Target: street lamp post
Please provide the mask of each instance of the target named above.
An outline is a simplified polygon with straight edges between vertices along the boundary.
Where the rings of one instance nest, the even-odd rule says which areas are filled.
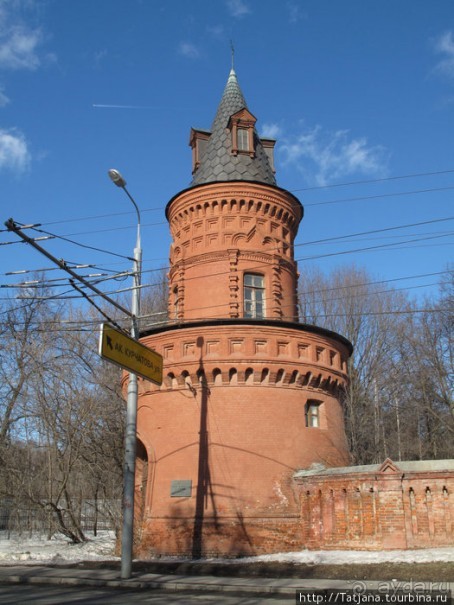
[[[133,545],[134,515],[135,472],[138,388],[137,375],[131,372],[129,378],[127,396],[127,406],[125,440],[123,503],[122,507],[123,515],[121,561],[121,579],[127,579],[131,578]],[[134,286],[132,292],[132,321],[130,333],[132,338],[137,340],[139,336],[138,318],[140,313],[140,294],[142,254],[140,232],[140,212],[138,206],[126,187],[126,182],[120,173],[115,169],[111,169],[107,173],[115,185],[123,189],[133,204],[137,214],[137,236],[133,264]]]

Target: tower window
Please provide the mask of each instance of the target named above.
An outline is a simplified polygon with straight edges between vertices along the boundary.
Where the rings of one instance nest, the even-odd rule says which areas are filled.
[[[314,401],[308,401],[306,405],[305,415],[306,419],[306,427],[315,428],[320,428],[320,402]]]
[[[265,317],[265,297],[264,276],[255,274],[244,274],[244,317],[249,318],[255,318],[259,319]]]
[[[178,286],[175,286],[173,290],[173,298],[174,314],[174,318],[177,319],[178,318],[179,306],[179,299]]]
[[[237,134],[238,150],[241,151],[248,151],[249,149],[249,133],[247,129],[243,128],[238,128],[237,130]]]
[[[234,155],[243,154],[247,154],[254,158],[255,153],[254,144],[254,126],[256,122],[256,119],[245,107],[231,116],[227,126],[231,130],[232,146],[231,150]]]

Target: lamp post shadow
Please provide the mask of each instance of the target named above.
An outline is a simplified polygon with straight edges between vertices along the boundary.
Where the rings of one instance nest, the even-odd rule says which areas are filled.
[[[203,362],[203,348],[204,340],[202,336],[197,339],[197,345],[200,349],[200,363],[198,373],[200,388],[200,409],[199,444],[197,481],[195,509],[192,539],[192,558],[197,559],[201,558],[203,553],[203,535],[205,515],[209,495],[212,505],[215,529],[218,526],[214,496],[211,480],[209,456],[208,423],[208,402],[210,391],[205,374]]]

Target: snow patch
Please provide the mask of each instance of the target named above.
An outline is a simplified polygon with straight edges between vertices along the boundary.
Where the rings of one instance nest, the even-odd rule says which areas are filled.
[[[95,536],[88,534],[88,541],[80,544],[73,544],[62,535],[56,535],[49,539],[42,535],[35,535],[30,538],[18,535],[13,535],[9,538],[1,531],[0,538],[0,565],[21,563],[26,564],[46,563],[61,564],[68,562],[76,562],[92,560],[115,560],[119,558],[115,556],[115,533],[110,531],[104,531]]]
[[[273,486],[273,490],[275,494],[279,500],[280,505],[285,506],[289,505],[288,504],[288,500],[284,493],[282,491],[280,483],[276,481]]]
[[[40,564],[64,564],[70,562],[120,560],[115,555],[115,537],[114,532],[99,532],[97,537],[89,535],[89,541],[81,544],[71,544],[63,535],[56,535],[49,540],[44,536],[34,536],[30,538],[16,535],[8,539],[6,535],[0,532],[0,565],[14,565],[19,563],[27,565]],[[235,559],[212,558],[198,561],[193,563],[203,563],[207,561],[225,564],[269,562],[276,562],[315,565],[333,565],[387,563],[407,563],[454,562],[454,548],[439,548],[412,550],[372,551],[348,551],[344,550],[322,551],[311,551],[305,550],[298,552],[280,553]],[[160,557],[159,561],[166,561],[165,557]],[[175,557],[169,557],[168,560],[175,560]]]
[[[286,553],[280,553],[242,558],[241,563],[273,562],[300,563],[313,565],[360,564],[368,564],[389,562],[393,563],[425,563],[437,561],[448,562],[454,562],[454,548],[433,548],[432,549],[410,550],[375,551],[347,551],[343,550],[323,551],[306,551]],[[231,563],[235,561],[230,560]]]

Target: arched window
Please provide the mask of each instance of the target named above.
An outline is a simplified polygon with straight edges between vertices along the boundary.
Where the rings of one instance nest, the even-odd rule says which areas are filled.
[[[244,276],[244,317],[249,318],[255,318],[260,319],[265,317],[265,297],[264,276],[262,275],[245,273]]]

